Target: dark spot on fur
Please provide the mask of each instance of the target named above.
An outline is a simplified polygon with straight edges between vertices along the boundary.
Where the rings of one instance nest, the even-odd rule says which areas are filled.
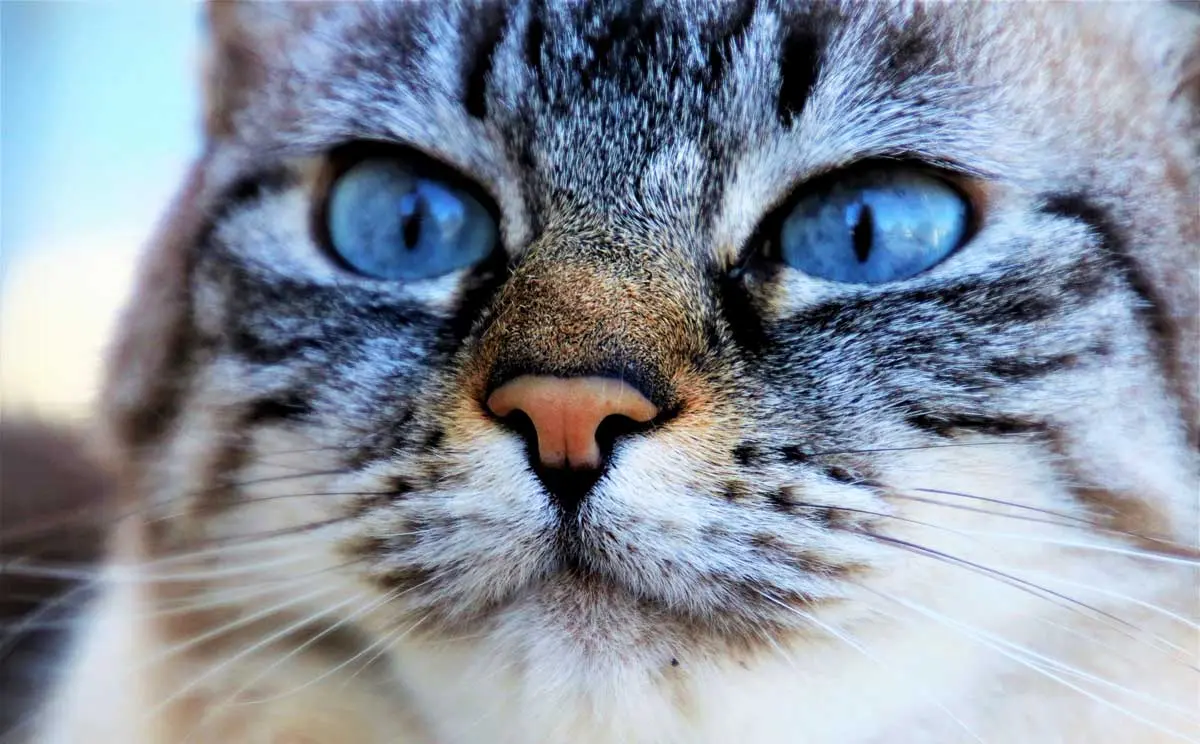
[[[733,458],[737,464],[744,467],[754,465],[761,461],[762,457],[760,450],[755,444],[749,442],[745,442],[736,446],[732,451]]]
[[[264,366],[276,365],[299,356],[307,350],[321,348],[323,342],[314,338],[297,338],[281,340],[270,340],[257,334],[246,326],[231,329],[227,336],[229,350],[245,361],[254,364]]]
[[[780,85],[777,102],[777,116],[783,127],[790,128],[801,113],[819,77],[820,39],[807,24],[798,23],[786,33],[780,55]]]
[[[236,181],[218,198],[210,210],[210,216],[199,244],[206,243],[215,227],[227,219],[233,211],[260,200],[266,194],[281,191],[296,184],[296,175],[290,170],[283,167],[272,167],[248,175]]]
[[[919,18],[902,30],[891,34],[880,49],[884,57],[882,68],[887,77],[887,84],[893,88],[901,85],[913,78],[928,74],[936,70],[943,57],[943,51],[934,45],[928,35],[926,28]]]
[[[393,499],[402,497],[412,492],[415,488],[413,484],[406,478],[401,476],[395,476],[390,481],[386,489],[389,496]]]
[[[1013,418],[1001,415],[983,415],[952,413],[938,414],[924,413],[906,417],[906,422],[913,427],[941,437],[950,437],[957,430],[967,431],[998,436],[1022,434],[1041,433],[1046,430],[1046,425],[1041,422]]]
[[[728,481],[722,485],[721,493],[722,497],[730,503],[743,501],[748,497],[749,493],[748,487],[744,482],[738,481]]]
[[[732,60],[738,44],[745,36],[757,10],[757,0],[742,1],[734,7],[724,26],[714,39],[710,41],[708,49],[708,77],[707,84],[713,89],[720,87],[725,75],[726,67]]]
[[[677,658],[672,657],[670,660],[670,665],[673,667],[677,667],[681,664]]]
[[[1058,372],[1071,369],[1079,365],[1080,359],[1079,355],[1071,353],[1042,358],[1030,358],[1002,357],[989,360],[985,366],[987,373],[1007,382],[1013,382],[1034,379]]]
[[[806,463],[810,458],[810,454],[802,447],[798,445],[788,445],[781,448],[779,451],[784,460],[793,463]]]
[[[831,465],[824,468],[824,474],[831,479],[844,484],[856,484],[858,481],[854,474],[839,466]]]
[[[835,509],[813,506],[803,509],[803,515],[809,522],[827,530],[837,529],[839,525],[838,513]]]
[[[722,526],[709,524],[701,527],[700,532],[702,537],[707,540],[713,542],[725,542],[729,541],[732,535],[728,529]]]
[[[312,402],[308,399],[309,391],[292,390],[280,395],[255,401],[243,417],[243,423],[250,426],[299,420],[313,413]]]
[[[356,497],[347,511],[348,516],[354,519],[359,519],[365,516],[374,510],[387,507],[392,503],[392,499],[389,494],[381,493],[377,494],[368,494],[360,495]]]
[[[793,514],[795,509],[795,504],[791,488],[784,487],[773,491],[766,492],[765,496],[769,504],[776,510],[788,514]]]
[[[545,41],[545,27],[541,17],[542,10],[537,3],[532,3],[530,10],[531,17],[526,28],[523,49],[525,63],[536,80],[540,81],[542,77],[542,69],[543,49]]]
[[[494,55],[502,39],[505,28],[505,19],[499,4],[489,4],[474,10],[470,15],[471,21],[477,25],[476,33],[478,40],[474,53],[467,55],[467,67],[464,86],[464,105],[470,115],[479,119],[486,118],[488,112],[486,95],[488,79],[492,68]]]
[[[428,431],[422,443],[423,450],[436,450],[442,446],[445,436],[445,430],[436,427]]]
[[[779,538],[771,534],[762,532],[751,535],[750,542],[755,548],[773,553],[778,552],[783,552],[786,546],[781,542]]]

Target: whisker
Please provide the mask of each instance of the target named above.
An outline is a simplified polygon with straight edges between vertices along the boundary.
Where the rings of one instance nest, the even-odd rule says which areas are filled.
[[[1165,538],[1106,527],[1087,518],[1004,500],[960,492],[938,489],[914,488],[909,490],[946,495],[981,501],[1039,513],[1052,516],[1073,523],[1068,525],[1055,520],[1041,519],[972,507],[934,499],[928,499],[901,493],[889,492],[888,496],[924,503],[1025,521],[1048,524],[1131,538],[1137,540],[1158,543],[1176,550],[1195,551],[1196,547],[1181,544]]]
[[[263,569],[298,563],[306,560],[308,556],[291,554],[276,559],[250,564],[241,564],[205,570],[156,573],[143,571],[140,564],[129,566],[113,564],[100,568],[93,568],[90,574],[86,568],[80,568],[73,564],[62,565],[26,564],[23,558],[5,564],[2,569],[7,573],[34,578],[81,580],[99,574],[103,576],[103,580],[112,583],[156,583],[170,581],[200,581],[253,573]]]
[[[1102,529],[1097,525],[1083,518],[1064,515],[1060,518],[1050,519],[1022,514],[1016,514],[962,504],[957,504],[936,499],[922,497],[889,490],[887,497],[959,510],[1020,521],[1057,526],[1068,528],[1093,530]],[[1003,503],[998,500],[987,499],[987,501]],[[1010,504],[1019,509],[1020,505]],[[1037,509],[1036,511],[1043,512],[1049,511]]]
[[[1163,702],[1074,668],[1013,643],[981,629],[973,628],[921,605],[887,593],[863,587],[872,593],[905,607],[959,633],[965,637],[993,650],[1000,654],[1109,708],[1167,735],[1191,742],[1199,741],[1144,717],[1110,700],[1076,685],[1045,668],[1043,663],[1060,669],[1065,668],[1094,682],[1146,699],[1159,707],[1181,714],[1191,722],[1193,713]],[[1032,663],[1028,657],[1041,660],[1042,664]]]
[[[247,647],[211,666],[203,672],[194,677],[157,704],[145,716],[147,720],[159,713],[168,706],[194,689],[200,684],[239,660],[259,651],[309,625],[319,618],[324,617],[366,596],[363,592],[313,613],[274,632]],[[317,590],[316,594],[328,593],[330,589]],[[284,606],[297,604],[300,600],[293,600]],[[189,645],[194,645],[194,639],[189,641]]]
[[[24,634],[40,629],[47,629],[55,626],[64,627],[70,627],[75,624],[67,621],[52,624],[39,622],[43,618],[84,595],[93,588],[95,582],[86,582],[68,589],[52,599],[46,601],[23,617],[20,621],[9,627],[0,638],[0,659],[4,659],[8,652],[20,639]]]
[[[269,670],[300,653],[307,647],[324,635],[349,622],[429,583],[432,578],[416,585],[402,589],[393,590],[353,613],[293,650],[272,665]],[[263,704],[291,696],[331,676],[347,666],[380,643],[379,639],[350,658],[300,686],[289,691],[268,697],[251,700],[237,701],[237,705]],[[235,700],[249,686],[245,686],[232,696],[230,700]],[[428,615],[409,628],[414,630]],[[390,633],[385,636],[389,643],[393,635]],[[369,666],[375,659],[370,659],[364,668]]]
[[[235,489],[312,477],[354,474],[354,470],[343,468],[339,469],[307,471],[222,483],[208,488],[184,492],[170,498],[156,500],[112,513],[116,505],[110,502],[98,504],[92,509],[72,510],[52,519],[42,519],[15,527],[0,530],[0,543],[27,539],[53,530],[73,525],[86,524],[98,528],[106,528],[125,519],[147,513],[174,503],[182,502]],[[285,498],[291,494],[277,495],[272,494],[258,497],[243,497],[239,499],[240,503],[252,503],[254,499]],[[390,492],[368,492],[361,495],[386,495]],[[99,512],[102,520],[92,521]],[[353,491],[344,495],[359,495]]]
[[[1144,608],[1169,618],[1185,625],[1194,630],[1200,630],[1200,622],[1195,621],[1171,611],[1153,604],[1128,595],[1107,589],[1065,579],[1052,574],[1034,573],[1041,579],[1060,583],[1093,592],[1133,604]]]
[[[992,532],[979,530],[963,529],[963,534],[984,536],[994,538],[1036,542],[1040,544],[1044,544],[1116,554],[1142,560],[1192,567],[1200,567],[1200,558],[1187,558],[1147,551],[1095,543],[1056,539],[1038,535],[1015,533]]]
[[[977,495],[964,492],[943,489],[915,487],[910,489],[904,489],[926,493],[950,496],[995,504],[1037,513],[1068,521],[1079,522],[1089,526],[1094,526],[1093,522],[1089,519],[1065,512],[1028,505],[996,498]],[[951,506],[947,503],[935,500],[929,500],[930,503]]]
[[[879,666],[895,678],[913,684],[912,675],[899,675],[896,669],[879,658],[857,639],[818,619],[812,614],[791,606],[767,592],[759,590],[759,594],[774,604],[793,613],[854,649]],[[976,741],[984,744],[984,740],[942,702],[935,697],[922,684],[915,687],[923,698],[947,715],[950,720]]]
[[[818,451],[802,453],[807,457],[823,457],[853,454],[873,454],[893,452],[918,451],[951,448],[995,446],[1030,446],[1037,443],[1030,441],[1008,440],[996,440],[998,441],[975,442],[965,442],[904,446],[875,448],[866,448]]]
[[[427,613],[401,632],[399,626],[379,640],[339,666],[344,668],[367,652],[376,647],[375,653],[363,661],[355,671],[349,675],[342,685],[343,689],[348,685],[364,671],[369,668],[386,652],[388,647],[412,633],[430,617],[433,613]]]
[[[158,663],[199,645],[276,614],[283,610],[303,603],[332,591],[331,587],[322,587],[298,596],[292,596],[285,600],[276,604],[239,617],[167,648],[154,655],[146,662],[147,666]]]
[[[187,744],[195,735],[201,731],[208,720],[218,712],[219,708],[228,705],[243,705],[268,702],[282,696],[250,701],[239,701],[238,698],[255,684],[290,659],[298,655],[324,637],[364,614],[377,608],[405,591],[397,589],[360,607],[349,615],[326,627],[282,656],[277,658],[268,666],[249,679],[227,696],[221,704],[210,706],[195,725],[192,732],[181,744]],[[356,595],[356,599],[367,596],[366,592]],[[306,686],[294,690],[297,692]],[[319,676],[313,683],[320,680]]]
[[[897,538],[890,537],[857,529],[855,532],[886,544],[890,544],[917,554],[943,561],[986,575],[1038,598],[1050,601],[1057,599],[1068,604],[1064,608],[1077,612],[1086,609],[1119,625],[1140,633],[1146,633],[1142,629],[1118,616],[1066,595],[996,569],[963,558]],[[1131,639],[1155,647],[1149,640],[1157,641],[1184,654],[1188,653],[1184,649],[1156,634],[1147,634],[1149,638],[1142,638],[1118,627],[1113,629],[1126,635]]]

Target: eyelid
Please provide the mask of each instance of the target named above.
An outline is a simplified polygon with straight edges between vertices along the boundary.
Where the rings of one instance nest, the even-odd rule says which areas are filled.
[[[326,253],[336,253],[328,226],[331,190],[341,177],[356,165],[372,158],[391,159],[412,164],[412,169],[426,176],[434,176],[438,180],[473,197],[488,213],[496,224],[499,249],[503,249],[504,221],[496,201],[482,184],[466,175],[456,167],[415,148],[400,143],[372,140],[355,140],[332,147],[308,167],[312,170],[310,198],[310,233]]]
[[[869,157],[819,171],[794,185],[772,204],[739,249],[727,272],[733,276],[738,276],[751,269],[758,259],[779,259],[777,238],[783,222],[800,201],[831,186],[835,182],[875,170],[911,170],[942,181],[961,195],[967,206],[967,220],[961,245],[969,243],[977,233],[986,209],[993,197],[992,178],[976,169],[948,160],[934,162],[914,156],[898,155],[893,157]]]

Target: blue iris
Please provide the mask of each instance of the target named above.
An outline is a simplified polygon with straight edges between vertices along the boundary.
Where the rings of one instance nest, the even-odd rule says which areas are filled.
[[[478,263],[493,251],[497,238],[497,226],[492,216],[476,198],[442,180],[427,176],[395,159],[369,159],[354,165],[333,184],[327,211],[328,229],[333,248],[349,266],[365,275],[388,280],[416,280],[434,278]]]
[[[963,197],[943,181],[913,170],[875,170],[845,177],[824,190],[803,197],[783,221],[780,238],[780,252],[783,262],[814,277],[845,283],[881,283],[907,278],[926,270],[943,260],[958,247],[966,231],[968,208]]]

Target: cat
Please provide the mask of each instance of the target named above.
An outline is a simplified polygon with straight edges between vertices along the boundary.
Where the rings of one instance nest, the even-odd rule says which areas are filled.
[[[1200,21],[1190,8],[1170,4],[584,3],[211,4],[204,150],[150,250],[112,352],[97,436],[120,496],[106,560],[52,695],[26,728],[37,742],[396,744],[1200,741],[1198,637],[1200,441]]]

